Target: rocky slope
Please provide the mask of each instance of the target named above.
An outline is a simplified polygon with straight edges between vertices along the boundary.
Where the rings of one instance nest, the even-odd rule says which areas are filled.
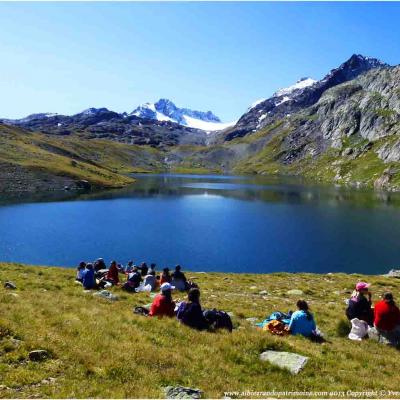
[[[211,113],[201,113],[179,108],[167,100],[161,100],[149,109],[157,116],[146,114],[148,107],[137,109],[130,115],[115,113],[106,109],[89,109],[74,116],[39,114],[16,121],[5,121],[6,123],[21,126],[26,129],[48,133],[47,138],[92,141],[87,139],[106,139],[131,144],[148,144],[161,150],[152,162],[146,164],[144,170],[191,172],[278,174],[300,174],[318,181],[349,185],[374,187],[378,189],[400,190],[400,66],[392,67],[376,59],[358,55],[354,55],[319,81],[303,77],[294,86],[279,90],[270,97],[253,104],[235,125],[224,130],[211,133],[181,125],[190,112],[192,116],[212,123],[218,119]],[[148,153],[147,147],[138,146],[134,157],[143,152]],[[179,122],[163,121],[158,113]],[[91,154],[98,158],[98,148]]]

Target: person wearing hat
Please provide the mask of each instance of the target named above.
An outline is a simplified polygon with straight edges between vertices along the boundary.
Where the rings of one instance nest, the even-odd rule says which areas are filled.
[[[160,286],[161,293],[155,297],[151,306],[149,314],[151,316],[156,316],[160,317],[164,316],[171,317],[176,316],[174,311],[175,307],[175,303],[172,298],[172,291],[174,288],[170,283],[166,282]]]
[[[162,285],[164,283],[171,283],[172,278],[170,274],[169,269],[167,266],[166,268],[164,268],[160,278],[160,285]]]
[[[394,345],[399,344],[400,340],[400,311],[394,300],[392,293],[388,292],[382,296],[382,300],[376,303],[374,309],[374,325],[378,333],[385,338],[387,343]]]
[[[370,285],[365,282],[357,282],[354,295],[349,299],[348,306],[346,310],[346,314],[347,318],[351,321],[352,319],[357,318],[368,323],[368,325],[372,326],[374,317],[372,308],[371,307],[372,304],[371,299],[371,293],[369,290]]]

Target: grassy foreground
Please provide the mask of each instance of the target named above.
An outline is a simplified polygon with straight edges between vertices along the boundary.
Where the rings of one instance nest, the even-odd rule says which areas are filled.
[[[234,313],[233,321],[237,327],[232,334],[225,332],[198,332],[182,326],[174,319],[152,319],[132,314],[133,306],[150,303],[149,294],[128,294],[116,288],[112,291],[120,296],[120,300],[113,303],[93,296],[74,283],[75,271],[71,269],[34,267],[3,263],[0,267],[0,296],[2,307],[0,322],[0,398],[79,398],[164,397],[162,387],[169,385],[183,385],[203,389],[204,397],[223,398],[224,392],[241,391],[344,391],[347,397],[358,397],[346,391],[387,390],[398,390],[398,376],[399,354],[397,350],[369,341],[354,343],[343,336],[344,302],[355,283],[361,278],[371,282],[375,299],[386,290],[392,290],[396,298],[400,297],[400,280],[385,277],[338,274],[328,275],[300,274],[214,274],[188,273],[200,286],[202,293],[202,303],[205,308],[217,307]],[[262,319],[273,310],[286,311],[293,308],[298,297],[286,294],[289,289],[301,289],[311,306],[319,326],[330,342],[316,345],[301,337],[276,337],[254,328],[246,318],[253,317]],[[305,368],[297,377],[259,360],[259,354],[266,349],[293,351],[311,358]],[[35,349],[46,349],[51,355],[50,359],[40,362],[29,361],[28,352]],[[17,286],[15,291],[2,288],[6,280],[13,280]],[[387,392],[387,397],[399,397]],[[184,298],[177,293],[174,298]]]

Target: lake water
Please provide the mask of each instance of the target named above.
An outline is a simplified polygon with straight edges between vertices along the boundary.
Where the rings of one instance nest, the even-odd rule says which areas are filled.
[[[400,265],[400,195],[327,187],[311,186],[292,179],[257,177],[182,175],[138,175],[136,184],[122,190],[100,193],[83,194],[76,198],[70,193],[38,195],[34,198],[0,198],[0,260],[48,265],[74,266],[80,261],[103,257],[107,261],[114,259],[124,264],[131,259],[137,262],[156,262],[159,268],[180,263],[185,269],[199,271],[262,272],[282,271],[382,273]]]

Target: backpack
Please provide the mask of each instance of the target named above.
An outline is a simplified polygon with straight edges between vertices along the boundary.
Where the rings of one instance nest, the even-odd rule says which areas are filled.
[[[210,310],[207,310],[203,313],[210,326],[212,326],[216,329],[226,329],[230,332],[232,332],[233,328],[233,326],[231,318],[226,312],[219,310],[214,309]]]

